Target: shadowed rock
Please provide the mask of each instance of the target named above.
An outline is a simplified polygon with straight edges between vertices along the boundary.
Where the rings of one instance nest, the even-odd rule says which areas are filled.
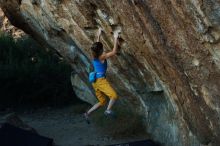
[[[147,132],[151,134],[153,139],[169,146],[197,146],[201,144],[208,145],[219,145],[220,127],[220,112],[219,108],[220,102],[220,52],[219,48],[220,32],[220,10],[220,2],[217,0],[190,0],[186,1],[172,0],[121,0],[123,1],[115,0],[110,1],[104,0],[79,0],[71,1],[49,0],[45,1],[19,0],[0,0],[0,5],[12,24],[22,29],[33,37],[42,44],[57,50],[72,66],[77,77],[72,77],[77,79],[74,84],[75,90],[79,90],[84,89],[84,93],[88,91],[82,99],[91,103],[95,101],[95,96],[91,93],[92,89],[88,81],[88,73],[91,69],[91,65],[89,60],[90,52],[90,47],[95,38],[96,31],[100,26],[104,32],[101,37],[101,41],[104,45],[106,51],[112,50],[113,44],[113,32],[119,25],[121,28],[121,41],[119,53],[115,58],[109,60],[108,78],[113,86],[121,97],[119,106],[123,106],[132,109],[143,116],[143,122],[145,122]]]
[[[3,121],[1,120],[3,123],[7,123],[19,128],[29,131],[34,132],[32,133],[37,133],[37,131],[28,125],[23,122],[15,113],[13,113],[6,115],[3,119]]]

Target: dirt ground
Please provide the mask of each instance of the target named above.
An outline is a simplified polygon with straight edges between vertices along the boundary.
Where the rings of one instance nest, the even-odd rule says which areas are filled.
[[[82,115],[83,111],[89,106],[79,105],[73,105],[63,108],[43,108],[35,110],[31,110],[23,112],[16,112],[17,115],[27,124],[37,130],[38,134],[54,139],[56,146],[75,146],[102,145],[106,145],[115,144],[147,139],[146,135],[142,133],[137,135],[133,133],[126,133],[126,130],[124,135],[114,135],[114,122],[111,126],[111,130],[105,127],[106,125],[103,126],[103,122],[108,124],[112,124],[108,120],[103,114],[102,121],[102,125],[100,125],[97,122],[99,119],[92,120],[95,118],[100,118],[100,116],[93,117],[91,122],[92,123],[88,125],[84,120]],[[3,114],[0,115],[3,116]]]

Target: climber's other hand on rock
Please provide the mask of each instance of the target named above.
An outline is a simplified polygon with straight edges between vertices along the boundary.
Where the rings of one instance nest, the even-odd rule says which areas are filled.
[[[98,36],[100,36],[102,32],[102,28],[99,28],[98,31]]]
[[[113,34],[115,39],[118,39],[119,37],[119,32],[117,31],[115,31],[114,34]]]

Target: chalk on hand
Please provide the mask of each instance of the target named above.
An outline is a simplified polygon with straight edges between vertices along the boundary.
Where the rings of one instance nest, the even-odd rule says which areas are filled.
[[[114,38],[118,38],[121,31],[114,31]]]
[[[100,27],[98,27],[98,32],[102,32],[104,30]]]
[[[113,31],[115,39],[116,38],[117,38],[121,32],[121,28],[122,27],[118,26],[116,27],[115,27]]]

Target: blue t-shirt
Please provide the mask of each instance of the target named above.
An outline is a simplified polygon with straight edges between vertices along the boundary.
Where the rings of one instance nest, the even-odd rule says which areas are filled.
[[[92,63],[93,63],[93,66],[96,73],[96,78],[106,77],[105,76],[107,68],[107,60],[103,61],[105,62],[103,63],[98,59],[94,59]]]

